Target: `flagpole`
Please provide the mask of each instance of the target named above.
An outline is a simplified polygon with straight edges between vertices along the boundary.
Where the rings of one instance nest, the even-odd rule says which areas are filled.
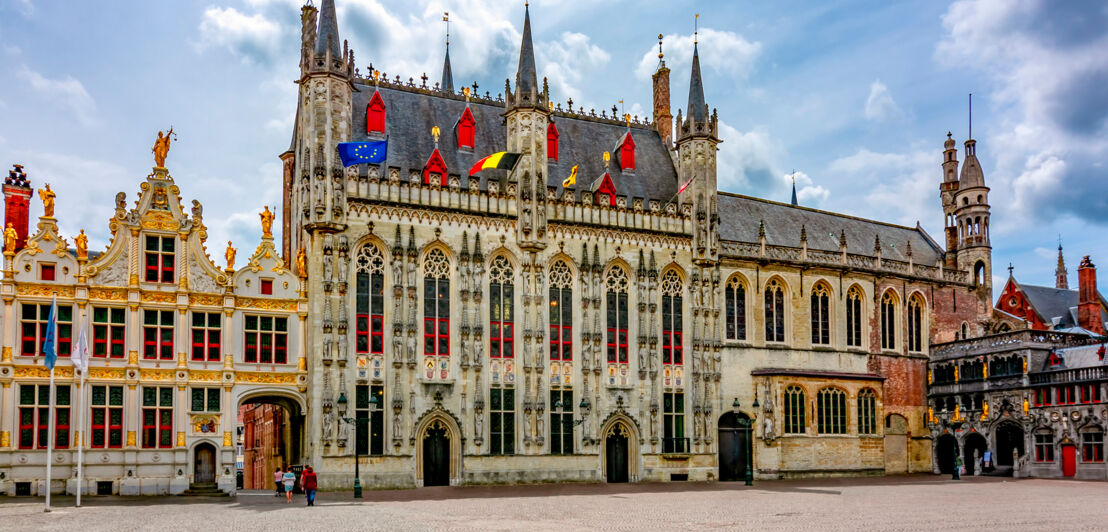
[[[85,357],[87,340],[85,334],[85,325],[81,323],[80,334],[75,352],[70,354],[72,360],[76,354],[76,359],[80,361],[80,376],[78,390],[78,417],[77,458],[77,489],[75,506],[79,508],[81,504],[81,497],[83,489],[83,452],[84,442],[87,437],[86,420],[83,414],[85,410],[84,399],[86,391],[85,387],[88,367],[88,361]],[[82,317],[78,316],[79,322]]]
[[[56,419],[55,413],[56,401],[56,393],[55,378],[57,330],[56,325],[56,310],[57,306],[55,293],[52,301],[47,328],[47,334],[43,346],[43,354],[45,358],[45,363],[49,365],[50,373],[48,409],[48,424],[47,445],[45,503],[44,512],[51,512],[51,508],[52,456],[55,443]]]
[[[46,467],[46,479],[45,512],[51,512],[51,492],[52,454],[55,441],[56,419],[54,414],[55,404],[55,371],[53,367],[50,370],[49,399],[49,404],[48,415],[49,419],[47,441],[48,439]]]

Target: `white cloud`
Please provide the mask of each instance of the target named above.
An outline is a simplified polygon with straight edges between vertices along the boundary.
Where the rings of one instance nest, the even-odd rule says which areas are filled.
[[[808,207],[819,207],[830,195],[830,190],[819,185],[815,185],[811,177],[806,173],[802,171],[797,171],[781,175],[782,183],[786,186],[791,188],[795,180],[798,202],[800,205]]]
[[[719,135],[725,141],[719,145],[717,161],[717,187],[722,190],[751,195],[766,195],[779,197],[786,189],[778,177],[781,172],[773,161],[784,152],[779,144],[772,140],[767,132],[761,129],[743,133],[721,121],[719,127]]]
[[[901,153],[880,153],[861,148],[854,154],[837,159],[828,164],[827,173],[832,181],[841,184],[840,202],[835,207],[842,212],[877,220],[886,220],[905,225],[913,226],[917,221],[933,228],[942,223],[941,206],[937,198],[936,166],[939,159],[933,151],[917,149]],[[931,234],[938,239],[937,233]]]
[[[61,79],[49,79],[23,65],[17,73],[17,77],[28,83],[35,92],[49,102],[67,109],[77,121],[86,126],[93,125],[96,121],[94,117],[96,106],[95,102],[80,81],[68,75]]]
[[[749,41],[739,34],[734,32],[704,28],[699,31],[699,56],[702,69],[709,69],[737,80],[745,79],[752,71],[755,63],[762,51],[762,43]],[[693,34],[669,34],[664,37],[664,58],[669,69],[674,70],[687,71],[691,66],[693,47]],[[657,50],[656,46],[651,46],[643,55],[635,72],[639,78],[649,80],[651,75],[656,71],[658,65]]]
[[[870,92],[866,102],[864,112],[865,116],[868,120],[880,122],[894,120],[904,117],[904,113],[894,100],[886,85],[877,78],[870,86]]]
[[[202,51],[212,47],[222,47],[239,56],[244,63],[268,63],[274,60],[280,47],[282,34],[281,26],[260,14],[248,16],[231,7],[225,8],[209,7],[205,11],[199,27],[199,40],[196,44],[197,50]]]
[[[573,98],[576,105],[591,106],[596,104],[585,99],[582,89],[586,87],[586,74],[601,74],[601,70],[610,60],[610,54],[591,42],[588,36],[574,32],[564,32],[558,40],[540,43],[536,48],[538,75],[547,77],[550,83],[551,97],[554,101],[564,101],[568,98]]]

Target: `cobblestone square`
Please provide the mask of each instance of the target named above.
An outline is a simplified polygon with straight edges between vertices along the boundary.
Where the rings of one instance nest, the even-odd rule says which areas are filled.
[[[1104,482],[971,478],[958,482],[930,475],[920,476],[758,482],[753,488],[737,483],[604,484],[426,488],[417,490],[365,491],[365,500],[355,501],[349,492],[321,492],[316,507],[306,509],[303,496],[296,496],[290,505],[269,492],[246,491],[233,498],[162,497],[158,498],[89,497],[81,509],[74,509],[72,497],[56,498],[53,513],[43,513],[42,499],[5,499],[0,502],[0,520],[7,530],[524,530],[885,530],[1104,530],[1108,515],[1104,502],[1108,489]]]

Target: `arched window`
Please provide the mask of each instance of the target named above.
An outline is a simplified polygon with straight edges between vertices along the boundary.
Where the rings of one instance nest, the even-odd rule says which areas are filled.
[[[862,347],[862,323],[864,318],[862,312],[862,291],[856,286],[848,290],[846,301],[846,342],[847,346],[856,347]]]
[[[375,92],[366,108],[366,134],[372,134],[377,133],[382,135],[385,133],[386,113],[385,106],[379,92]]]
[[[877,434],[876,415],[876,394],[872,389],[866,388],[859,393],[857,400],[858,422],[858,434]]]
[[[676,271],[671,269],[663,274],[661,286],[662,300],[662,338],[663,364],[683,364],[683,324],[682,299],[683,283]]]
[[[629,283],[626,271],[619,267],[614,267],[609,270],[605,281],[606,292],[607,363],[628,363],[628,287]]]
[[[981,286],[984,284],[985,276],[985,265],[983,261],[978,261],[974,266],[974,276],[973,278],[974,286]]]
[[[960,329],[961,339],[968,339],[968,326],[966,322],[962,322]]]
[[[464,110],[456,126],[457,148],[473,149],[475,145],[475,121],[468,105]]]
[[[425,256],[423,265],[424,275],[424,352],[426,357],[448,357],[450,340],[449,316],[450,312],[449,261],[441,249],[433,249]],[[436,370],[441,378],[446,378],[449,366],[448,359],[439,360],[429,358],[427,370],[427,378],[436,378]]]
[[[550,122],[547,129],[547,151],[548,159],[552,159],[553,161],[557,162],[559,158],[559,133],[557,128],[553,122]]]
[[[489,270],[490,352],[490,358],[514,358],[514,339],[513,322],[514,318],[513,305],[514,298],[513,267],[503,255],[495,257]]]
[[[572,359],[572,276],[570,268],[565,261],[557,260],[550,269],[549,319],[550,333],[550,361],[568,361]]]
[[[356,315],[355,319],[356,353],[363,354],[383,355],[384,339],[384,282],[385,258],[380,248],[368,243],[360,249],[355,259],[356,281]]]
[[[811,332],[812,344],[821,345],[826,345],[830,344],[829,299],[829,291],[825,284],[818,284],[812,289],[811,296]]]
[[[726,321],[726,338],[730,340],[746,340],[746,297],[744,284],[737,276],[731,278],[728,282],[725,289]]]
[[[882,296],[880,312],[881,328],[881,348],[891,350],[896,348],[895,338],[896,320],[896,298],[890,290]]]
[[[767,284],[764,292],[765,308],[765,338],[767,342],[785,342],[785,323],[784,290],[783,286],[775,279]]]
[[[908,312],[908,348],[910,352],[922,352],[923,327],[925,323],[923,318],[924,312],[924,303],[918,293],[909,299]]]
[[[846,395],[842,390],[830,387],[821,389],[817,396],[817,429],[819,434],[846,434],[847,417],[846,408]]]
[[[802,434],[806,432],[806,404],[804,390],[798,386],[790,386],[785,390],[784,399],[784,433],[789,434]]]

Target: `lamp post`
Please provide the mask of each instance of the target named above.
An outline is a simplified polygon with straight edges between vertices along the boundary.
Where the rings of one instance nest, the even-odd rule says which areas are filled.
[[[371,418],[354,418],[344,417],[342,421],[354,425],[355,429],[355,476],[353,484],[354,498],[362,498],[362,487],[360,481],[360,450],[359,429],[362,423],[368,423]],[[379,404],[377,397],[371,393],[369,401],[369,411],[370,417],[375,412]],[[338,401],[340,407],[344,412],[347,401],[345,394],[340,393]]]

